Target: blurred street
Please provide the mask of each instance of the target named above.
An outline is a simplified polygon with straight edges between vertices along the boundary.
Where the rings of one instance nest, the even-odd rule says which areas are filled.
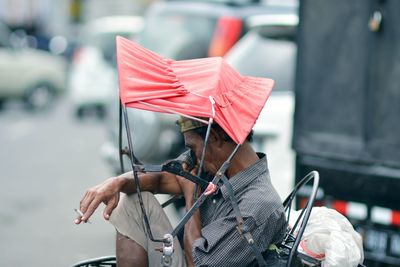
[[[183,139],[176,126],[177,115],[138,109],[183,111],[183,107],[204,106],[189,98],[181,103],[174,97],[202,96],[205,100],[215,98],[219,110],[237,109],[241,113],[227,122],[228,129],[244,133],[248,113],[258,117],[254,126],[253,145],[256,151],[266,153],[272,183],[283,201],[296,187],[296,209],[313,206],[324,206],[345,217],[357,233],[357,250],[348,245],[348,252],[360,252],[357,261],[370,267],[400,267],[400,197],[396,192],[400,190],[400,128],[396,127],[400,110],[400,97],[398,85],[400,71],[400,50],[395,49],[400,42],[399,17],[400,1],[343,1],[251,0],[169,1],[139,0],[89,0],[0,0],[0,203],[0,267],[39,266],[70,266],[81,261],[115,254],[115,230],[102,216],[104,205],[90,218],[91,223],[75,225],[76,209],[86,190],[112,176],[120,167],[118,152],[118,95],[124,96],[133,108],[127,111],[133,143],[135,156],[145,163],[157,164],[178,156],[184,148]],[[264,97],[267,92],[252,88],[246,81],[257,81],[250,77],[274,80],[274,88],[260,114],[257,101],[243,102],[242,98]],[[184,66],[179,62],[199,59],[207,57],[222,57],[222,61],[215,61],[216,74],[191,63],[190,72],[176,71],[171,66]],[[314,247],[324,246],[312,255],[346,255],[328,252],[332,244],[315,236]],[[310,183],[294,187],[313,170],[319,173],[320,181],[313,189]],[[178,223],[182,210],[171,204],[166,210],[173,226]],[[148,64],[142,55],[136,60],[131,51],[145,51],[148,58],[167,58]],[[167,89],[160,99],[154,99],[151,93]],[[211,81],[197,86],[196,75]],[[235,79],[222,78],[225,73],[234,73]],[[164,82],[163,74],[152,74],[154,68],[167,75]],[[176,108],[155,103],[177,103]],[[157,198],[163,203],[170,196],[164,195]],[[127,145],[125,131],[121,141]],[[228,66],[236,71],[221,71]],[[331,261],[327,256],[322,265]]]
[[[105,131],[102,123],[95,121],[78,122],[72,116],[66,101],[58,101],[55,107],[48,112],[30,113],[17,107],[11,106],[0,112],[0,161],[1,179],[0,196],[0,247],[1,251],[0,266],[69,266],[78,261],[92,257],[114,254],[114,228],[101,218],[101,212],[97,212],[91,220],[92,224],[76,226],[73,221],[76,215],[73,209],[78,207],[80,199],[85,189],[105,179],[110,173],[100,155],[100,147],[105,138]]]
[[[286,197],[292,187],[294,156],[290,146],[293,105],[292,80],[296,47],[293,40],[293,33],[297,23],[296,6],[275,7],[265,5],[262,10],[258,4],[244,5],[236,10],[233,6],[210,3],[201,8],[194,2],[182,9],[181,2],[156,3],[150,6],[152,1],[95,1],[65,0],[58,2],[47,0],[21,0],[9,2],[0,0],[0,200],[3,204],[0,209],[0,266],[70,266],[76,262],[96,257],[115,254],[114,228],[102,218],[102,207],[91,218],[92,224],[75,225],[73,221],[77,215],[74,211],[87,188],[98,184],[113,174],[111,170],[120,167],[115,159],[112,166],[101,157],[102,145],[107,141],[108,149],[103,150],[110,161],[115,156],[116,146],[115,138],[108,136],[118,125],[101,120],[107,115],[114,116],[117,106],[112,100],[118,87],[117,82],[115,36],[119,35],[133,40],[141,33],[141,44],[167,57],[178,59],[185,59],[224,55],[234,43],[224,45],[222,50],[215,49],[220,40],[230,40],[223,35],[212,38],[215,32],[226,32],[217,29],[228,10],[237,18],[225,27],[248,23],[248,27],[230,29],[240,31],[252,28],[244,42],[231,55],[230,63],[235,67],[244,66],[245,75],[269,77],[279,80],[278,94],[270,98],[268,112],[260,116],[260,122],[255,130],[255,145],[267,154],[273,184],[282,198]],[[139,140],[145,139],[147,145],[138,146],[138,155],[150,161],[157,157],[161,161],[171,156],[173,147],[180,144],[175,124],[162,116],[146,114],[143,118],[149,124],[138,133]],[[285,22],[275,21],[282,29],[288,40],[275,45],[257,33],[259,27],[269,27],[269,13],[285,15]],[[278,51],[270,53],[276,55],[274,67],[258,65],[266,60],[248,61],[248,51]],[[176,225],[179,216],[171,205],[168,211],[172,224]],[[251,24],[250,15],[267,15],[258,20],[256,28]],[[178,43],[168,42],[171,36],[176,36]],[[271,57],[266,54],[255,57],[262,59]],[[98,119],[91,117],[86,119],[86,115],[97,115]],[[142,13],[147,6],[151,7],[149,12]],[[53,103],[53,96],[59,96],[58,100]],[[235,43],[243,33],[238,32]],[[275,50],[283,45],[285,50]],[[170,12],[171,8],[181,13]],[[209,11],[216,9],[213,16]],[[176,20],[177,13],[181,19]]]

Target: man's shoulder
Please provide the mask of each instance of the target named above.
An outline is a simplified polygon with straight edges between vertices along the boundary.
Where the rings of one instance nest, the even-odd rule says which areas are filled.
[[[271,184],[265,183],[257,183],[253,185],[248,187],[243,193],[240,198],[240,208],[243,213],[255,218],[258,223],[262,223],[273,213],[283,211],[283,205],[281,200],[278,194]]]
[[[246,203],[250,205],[255,204],[255,207],[266,205],[267,206],[274,206],[279,207],[283,206],[282,202],[278,194],[273,186],[267,183],[256,183],[247,188],[240,197],[241,202]]]

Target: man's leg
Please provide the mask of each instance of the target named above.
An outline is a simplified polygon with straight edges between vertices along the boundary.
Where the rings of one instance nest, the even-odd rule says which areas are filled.
[[[162,253],[155,251],[155,248],[162,247],[162,243],[157,243],[150,240],[147,235],[137,194],[129,195],[122,194],[117,208],[111,213],[110,221],[115,227],[117,231],[117,261],[119,267],[142,266],[147,266],[156,267],[161,265]],[[142,196],[152,232],[155,238],[162,238],[167,233],[172,232],[172,227],[164,211],[154,195],[148,192],[143,192]],[[174,250],[172,266],[181,267],[186,266],[186,263],[183,252],[176,237],[174,240]]]
[[[116,248],[116,255],[118,263],[118,267],[145,267],[149,266],[148,261],[148,256],[146,250],[136,242],[121,234],[117,231]]]

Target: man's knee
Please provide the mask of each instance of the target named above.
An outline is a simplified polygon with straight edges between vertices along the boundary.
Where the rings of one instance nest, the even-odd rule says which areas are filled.
[[[147,230],[143,222],[143,213],[140,206],[139,196],[136,194],[129,195],[121,194],[120,200],[118,205],[111,214],[110,221],[119,233],[130,238],[147,250],[149,242],[147,235],[146,236]],[[142,198],[146,213],[151,224],[152,233],[158,236],[162,236],[171,230],[171,225],[167,217],[158,201],[152,193],[148,192],[142,192]]]
[[[153,193],[145,191],[141,193],[143,201],[144,204],[147,209],[161,208],[161,206],[159,202]],[[138,195],[136,194],[134,195],[138,197]]]
[[[145,191],[146,192],[141,192],[141,196],[143,203],[146,208],[151,208],[154,206],[160,206],[160,205],[157,199],[153,193]],[[119,205],[124,205],[128,204],[130,206],[134,205],[140,208],[140,202],[139,195],[135,193],[136,194],[125,195],[127,194],[121,194],[120,201]]]

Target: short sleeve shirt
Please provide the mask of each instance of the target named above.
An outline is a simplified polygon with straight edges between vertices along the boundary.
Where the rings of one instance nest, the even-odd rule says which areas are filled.
[[[251,233],[259,250],[263,252],[267,249],[270,244],[274,244],[282,240],[287,225],[282,203],[279,196],[271,183],[268,169],[266,156],[263,154],[258,154],[260,159],[256,163],[232,177],[229,180],[233,188],[234,193],[238,201],[238,205],[246,227]],[[201,238],[197,239],[193,244],[192,256],[195,266],[226,266],[235,267],[256,266],[256,258],[245,238],[241,237],[236,227],[237,223],[235,215],[225,186],[222,186],[217,194],[207,198],[200,208],[202,228],[201,233]]]

